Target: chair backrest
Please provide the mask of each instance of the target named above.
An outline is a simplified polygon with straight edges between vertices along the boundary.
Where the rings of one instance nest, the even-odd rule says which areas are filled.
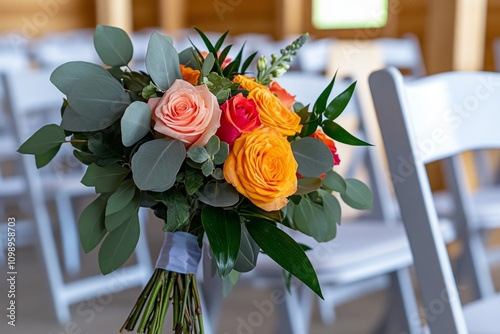
[[[444,300],[441,312],[427,321],[433,333],[466,333],[466,326],[456,285],[445,245],[439,228],[437,216],[425,167],[426,163],[443,159],[453,159],[462,152],[488,148],[500,148],[500,132],[497,125],[500,124],[500,95],[497,90],[500,85],[500,73],[472,72],[459,72],[439,74],[405,83],[402,74],[393,67],[372,73],[370,77],[370,85],[388,160],[389,167],[402,216],[414,257],[414,261],[424,303],[427,308],[438,300]],[[467,214],[467,207],[463,207],[459,214]],[[467,206],[463,201],[456,207]]]

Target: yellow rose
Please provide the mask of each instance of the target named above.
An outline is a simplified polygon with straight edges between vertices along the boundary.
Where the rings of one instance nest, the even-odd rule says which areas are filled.
[[[250,78],[246,76],[242,75],[236,75],[233,80],[235,83],[239,83],[242,88],[251,91],[258,88],[267,89],[269,89],[267,87],[256,82],[255,83],[255,78]]]
[[[270,90],[257,88],[250,91],[248,98],[255,102],[259,111],[261,122],[266,125],[275,128],[285,136],[292,136],[301,131],[302,127],[300,124],[301,118],[294,112],[285,107],[278,97],[273,94]]]
[[[234,186],[236,190],[260,208],[267,211],[274,211],[283,208],[288,202],[287,197],[295,193],[297,189],[297,180],[296,173],[298,165],[293,156],[290,143],[274,128],[263,127],[246,134],[242,134],[234,143],[233,147],[224,165],[223,171],[225,179]]]

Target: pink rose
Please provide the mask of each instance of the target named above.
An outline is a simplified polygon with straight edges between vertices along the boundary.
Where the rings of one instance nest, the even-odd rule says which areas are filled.
[[[187,82],[182,80],[176,80],[173,85],[169,88],[161,98],[152,98],[147,102],[152,111],[152,118],[155,122],[154,130],[167,137],[180,140],[184,143],[186,147],[195,146],[204,146],[211,136],[215,134],[220,124],[221,111],[216,98],[208,89],[206,85],[194,86]]]
[[[248,133],[262,125],[257,107],[254,101],[246,98],[240,93],[224,103],[221,107],[222,111],[221,124],[216,133],[220,140],[232,145],[237,138],[243,133]]]

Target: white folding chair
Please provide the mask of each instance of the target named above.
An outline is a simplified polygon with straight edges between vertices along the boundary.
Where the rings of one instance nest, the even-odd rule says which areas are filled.
[[[60,264],[52,218],[48,207],[49,201],[53,201],[56,207],[61,233],[63,255],[66,272],[73,273],[80,270],[79,240],[75,218],[77,214],[72,206],[72,200],[84,196],[95,195],[93,189],[83,186],[80,182],[83,172],[81,164],[67,157],[63,149],[53,162],[40,170],[36,169],[33,156],[19,155],[21,163],[22,182],[28,191],[29,203],[24,210],[32,213],[32,220],[35,224],[58,321],[62,323],[70,319],[70,305],[100,294],[103,290],[112,291],[117,279],[121,279],[120,286],[126,288],[145,285],[152,271],[148,248],[144,233],[141,234],[136,250],[136,264],[124,267],[107,276],[98,275],[66,281]],[[4,74],[2,78],[6,89],[7,109],[14,120],[14,130],[17,136],[17,148],[23,142],[40,126],[49,123],[57,123],[60,118],[60,106],[62,102],[62,95],[49,81],[50,71],[38,70]]]
[[[478,281],[490,278],[482,242],[481,226],[475,223],[472,204],[468,199],[470,194],[464,186],[464,176],[461,172],[460,153],[480,149],[500,148],[500,133],[497,128],[500,121],[498,85],[500,81],[500,74],[483,72],[455,72],[439,74],[410,82],[404,82],[402,74],[393,67],[373,73],[370,77],[370,85],[385,146],[390,172],[400,177],[393,183],[414,258],[415,267],[423,300],[424,317],[432,333],[498,333],[498,311],[500,307],[500,295],[492,295],[462,306],[447,252],[438,223],[438,218],[425,168],[426,163],[444,159],[451,168],[448,169],[451,189],[454,193],[457,230],[465,252],[472,257],[476,278],[473,289],[477,289]]]

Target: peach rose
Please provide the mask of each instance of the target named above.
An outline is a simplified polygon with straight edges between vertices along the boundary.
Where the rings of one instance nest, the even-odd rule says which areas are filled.
[[[185,67],[185,66],[181,64],[180,69],[183,79],[193,85],[198,85],[201,72],[198,70],[193,69],[189,67]]]
[[[248,96],[249,99],[254,100],[258,108],[262,123],[268,126],[275,128],[285,136],[291,136],[301,131],[302,127],[300,124],[301,119],[296,113],[285,107],[281,101],[268,89],[254,88],[256,89],[251,90]]]
[[[246,134],[242,134],[234,143],[233,148],[225,162],[223,170],[226,181],[232,184],[236,189],[240,193],[261,209],[268,211],[274,211],[283,208],[288,202],[287,197],[295,193],[297,189],[297,182],[296,173],[298,165],[294,158],[290,143],[277,130],[267,127],[263,127]]]
[[[155,122],[154,130],[166,137],[180,140],[184,143],[186,147],[195,146],[204,146],[208,141],[211,136],[215,134],[220,124],[221,111],[216,98],[208,89],[206,85],[194,86],[187,82],[182,80],[176,80],[173,85],[169,88],[161,98],[152,98],[147,102],[152,111],[152,117]]]
[[[291,95],[290,93],[280,86],[278,82],[272,82],[269,87],[271,92],[276,95],[283,104],[283,105],[289,109],[291,109],[293,105],[295,102],[295,96]]]

